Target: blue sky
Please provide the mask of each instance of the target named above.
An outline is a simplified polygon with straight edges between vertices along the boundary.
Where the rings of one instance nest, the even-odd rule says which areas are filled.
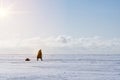
[[[64,40],[69,41],[69,39],[73,40],[73,42],[77,40],[80,44],[79,40],[82,37],[83,40],[90,40],[90,42],[95,39],[96,39],[97,36],[97,41],[102,41],[105,45],[108,44],[107,41],[110,41],[111,46],[114,45],[118,48],[117,44],[118,46],[120,42],[119,40],[120,36],[119,32],[120,28],[120,4],[120,0],[0,0],[3,3],[1,3],[4,7],[5,8],[10,7],[10,9],[11,10],[7,11],[12,13],[7,15],[9,16],[5,16],[1,18],[0,19],[0,34],[1,44],[7,47],[8,49],[7,43],[11,43],[12,40],[13,42],[14,45],[10,44],[8,45],[14,46],[23,45],[22,41],[31,40],[36,40],[37,37],[38,41],[40,38],[44,39],[49,42],[51,42],[55,40],[61,41],[64,43],[66,41]],[[43,46],[38,47],[38,43],[36,47],[38,48]],[[83,48],[79,47],[80,51]],[[104,39],[102,39],[98,37],[102,37]],[[92,42],[91,44],[95,43],[97,42]],[[52,45],[54,44],[52,43],[48,43]],[[65,47],[67,45],[65,45],[61,47]],[[3,40],[5,41],[3,43],[2,39]],[[75,45],[74,46],[72,45],[73,49]],[[44,48],[48,46],[44,46]],[[16,42],[14,41],[13,40],[16,40]],[[12,6],[12,7],[9,6],[13,5]],[[38,42],[40,43],[41,42],[37,41]],[[118,49],[117,52],[119,52]],[[98,43],[97,46],[98,48]],[[59,46],[63,44],[58,45],[60,45]]]
[[[34,20],[36,19],[39,21],[34,23],[37,24],[36,28],[37,30],[39,25],[41,30],[41,27],[42,29],[40,22],[39,22],[41,19],[46,20],[42,23],[48,24],[44,27],[48,26],[47,28],[51,29],[47,31],[50,33],[48,34],[54,35],[54,34],[58,35],[62,34],[76,36],[76,37],[83,36],[101,36],[109,38],[118,37],[120,37],[119,33],[119,29],[120,23],[119,25],[120,18],[119,13],[120,15],[120,7],[119,5],[120,1],[118,0],[81,0],[53,0],[49,1],[49,0],[42,1],[38,1],[36,0],[33,6],[33,12],[35,9],[35,13],[39,13],[33,18]],[[40,17],[41,16],[43,17]]]
[[[100,36],[110,38],[116,37],[120,37],[119,33],[119,29],[120,23],[119,25],[120,18],[119,13],[120,15],[120,7],[119,5],[120,1],[118,0],[82,0],[54,0],[48,1],[50,0],[44,0],[42,6],[38,4],[42,2],[36,2],[37,8],[35,9],[39,10],[35,12],[42,13],[43,13],[43,16],[45,16],[45,20],[48,27],[49,25],[50,29],[49,31],[51,32],[51,28],[53,30],[55,30],[51,33],[52,35],[57,34],[55,35],[62,34],[76,36],[76,37],[83,36]],[[39,21],[40,17],[37,17],[38,21]]]
[[[1,26],[11,27],[11,28],[15,27],[19,27],[17,29],[21,27],[22,27],[22,30],[18,30],[18,34],[20,35],[20,34],[25,32],[26,36],[41,36],[60,35],[69,35],[77,37],[82,36],[100,36],[108,38],[119,37],[120,37],[119,33],[119,29],[120,23],[119,25],[120,18],[119,13],[120,15],[120,7],[119,5],[120,1],[118,0],[24,0],[5,0],[3,1],[5,5],[7,4],[9,5],[15,3],[15,4],[12,10],[15,11],[25,11],[26,13],[21,14],[9,15],[10,18],[6,18],[8,19],[4,20],[3,25],[1,22]],[[7,21],[8,25],[4,25]],[[11,29],[11,32],[13,32],[16,30],[12,31]],[[9,19],[10,21],[7,20]]]
[[[95,35],[107,37],[119,37],[119,29],[120,23],[119,25],[120,18],[119,14],[120,12],[120,8],[119,3],[120,1],[116,0],[112,1],[114,0],[83,0],[85,1],[81,0],[77,0],[73,1],[73,0],[68,5],[68,11],[69,15],[68,18],[70,22],[70,28],[73,29],[78,32],[79,30],[78,36],[79,34],[88,35]]]

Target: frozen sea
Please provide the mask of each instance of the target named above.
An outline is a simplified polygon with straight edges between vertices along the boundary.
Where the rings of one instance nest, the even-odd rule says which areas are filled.
[[[36,61],[36,55],[34,54],[0,54],[0,80],[120,80],[120,54],[45,54],[43,57],[43,61]],[[28,62],[27,62],[23,60],[28,57],[32,60]]]

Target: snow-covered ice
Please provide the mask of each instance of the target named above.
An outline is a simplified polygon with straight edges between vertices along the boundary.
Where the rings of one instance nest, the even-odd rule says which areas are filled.
[[[120,55],[118,54],[45,54],[43,58],[43,61],[36,61],[35,55],[27,54],[0,54],[0,80],[120,80]],[[27,62],[25,61],[23,61],[28,57],[32,60]]]

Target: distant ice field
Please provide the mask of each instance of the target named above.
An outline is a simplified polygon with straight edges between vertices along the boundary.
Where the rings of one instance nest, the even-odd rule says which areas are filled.
[[[36,54],[0,54],[0,80],[120,80],[120,54],[44,54],[43,57],[43,61],[36,61]],[[25,60],[27,57],[31,59],[31,61],[27,62]]]

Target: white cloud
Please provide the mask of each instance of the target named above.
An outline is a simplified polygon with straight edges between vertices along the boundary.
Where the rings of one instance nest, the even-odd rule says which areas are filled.
[[[119,38],[115,39],[106,39],[99,37],[84,37],[74,38],[69,36],[59,35],[61,36],[54,37],[44,38],[36,37],[28,39],[16,39],[6,40],[0,41],[0,50],[6,50],[4,51],[11,50],[15,50],[17,52],[22,50],[22,52],[23,54],[25,50],[25,53],[29,52],[30,54],[30,50],[32,54],[33,52],[38,50],[38,49],[42,48],[45,53],[103,53],[101,54],[108,53],[120,53],[120,40]]]

